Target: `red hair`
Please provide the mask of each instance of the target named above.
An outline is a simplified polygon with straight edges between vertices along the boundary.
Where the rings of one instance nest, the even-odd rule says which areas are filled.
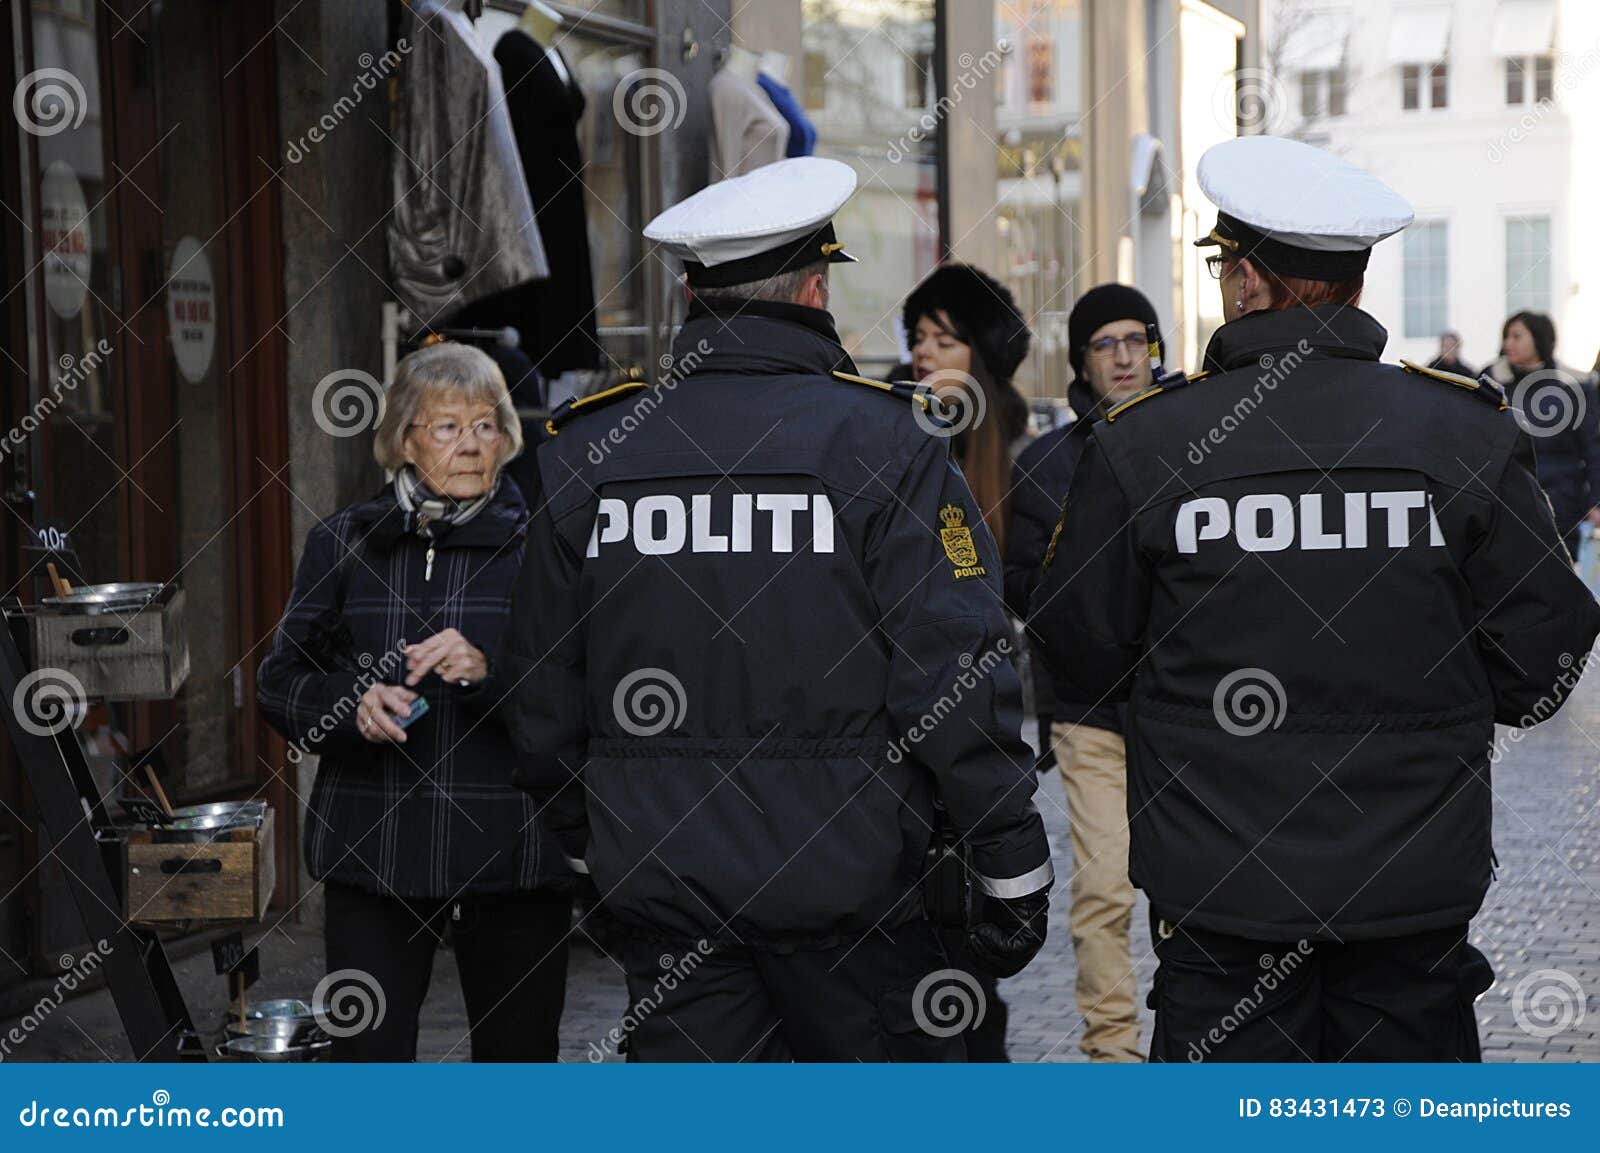
[[[1331,304],[1354,306],[1358,304],[1364,285],[1364,273],[1342,281],[1319,280],[1303,277],[1283,277],[1259,264],[1253,264],[1258,274],[1268,287],[1272,298],[1270,309],[1279,310],[1295,307]]]

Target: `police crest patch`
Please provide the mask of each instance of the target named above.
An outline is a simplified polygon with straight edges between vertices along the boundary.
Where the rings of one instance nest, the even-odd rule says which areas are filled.
[[[953,567],[953,574],[956,580],[985,576],[987,570],[982,564],[971,529],[965,525],[965,511],[958,505],[952,503],[944,506],[939,513],[940,519],[944,526],[939,532],[947,558]]]

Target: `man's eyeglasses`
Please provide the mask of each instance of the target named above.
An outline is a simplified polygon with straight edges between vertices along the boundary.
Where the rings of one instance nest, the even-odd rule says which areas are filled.
[[[427,422],[415,422],[407,428],[426,428],[433,441],[442,446],[454,444],[463,438],[466,431],[474,433],[480,442],[486,444],[498,443],[503,431],[494,419],[483,418],[465,426],[453,419],[445,419]]]
[[[1149,343],[1147,335],[1141,331],[1122,337],[1105,337],[1088,342],[1088,351],[1096,356],[1107,357],[1113,356],[1118,345],[1124,345],[1130,354],[1137,358],[1148,353]]]

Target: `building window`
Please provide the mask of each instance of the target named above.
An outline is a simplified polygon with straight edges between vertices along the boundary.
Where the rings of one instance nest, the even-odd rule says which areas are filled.
[[[1511,313],[1522,310],[1549,311],[1550,305],[1551,220],[1546,216],[1507,217],[1505,239],[1506,261],[1506,313]]]
[[[1448,61],[1439,61],[1430,65],[1412,64],[1402,64],[1402,106],[1404,110],[1415,110],[1425,107],[1437,109],[1448,107]]]
[[[1403,235],[1403,281],[1404,333],[1405,337],[1436,337],[1446,328],[1448,309],[1448,225],[1446,221],[1427,221],[1413,224]]]
[[[1554,59],[1547,55],[1523,57],[1509,57],[1505,59],[1505,92],[1507,107],[1553,100]]]
[[[1346,71],[1342,66],[1337,68],[1307,70],[1300,72],[1300,117],[1305,120],[1342,116],[1346,111]]]
[[[934,83],[932,52],[919,50],[905,57],[905,78],[906,106],[911,109],[923,109],[931,106]]]

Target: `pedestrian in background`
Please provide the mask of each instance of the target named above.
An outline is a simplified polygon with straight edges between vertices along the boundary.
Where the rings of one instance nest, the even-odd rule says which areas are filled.
[[[555,1061],[565,990],[571,875],[541,831],[533,802],[510,783],[515,751],[493,707],[506,690],[497,661],[523,556],[528,511],[517,488],[501,471],[522,448],[520,427],[499,368],[483,351],[447,341],[412,353],[398,364],[375,437],[374,456],[394,478],[377,496],[341,510],[311,529],[285,612],[259,673],[258,703],[267,722],[299,748],[320,758],[306,819],[305,847],[310,873],[325,886],[327,970],[355,970],[378,983],[387,1011],[371,1027],[333,1041],[339,1060],[412,1060],[436,948],[451,934],[467,1010],[474,1061]]]
[[[949,263],[939,266],[912,291],[903,305],[902,320],[911,347],[913,376],[949,402],[958,426],[969,412],[972,420],[955,435],[951,448],[985,520],[1003,553],[1009,529],[1012,460],[1028,430],[1028,406],[1012,379],[1029,352],[1032,335],[1008,288],[970,264]]]
[[[1116,701],[1079,699],[1069,683],[1057,684],[1042,662],[1034,661],[1035,697],[1041,741],[1054,748],[1065,785],[1074,855],[1069,921],[1077,965],[1076,1000],[1084,1026],[1079,1046],[1092,1061],[1142,1061],[1129,932],[1136,894],[1128,875],[1128,826],[1124,705]],[[1024,619],[1078,461],[1091,428],[1112,407],[1149,388],[1161,353],[1158,317],[1151,302],[1135,288],[1108,283],[1088,290],[1068,316],[1069,360],[1075,376],[1067,391],[1077,420],[1036,439],[1018,456],[1012,482],[1012,521],[1005,568],[1007,601],[1013,612]]]
[[[1149,897],[1156,959],[1152,1061],[1477,1061],[1481,1055],[1472,1005],[1493,975],[1468,933],[1492,879],[1490,757],[1496,722],[1525,728],[1549,716],[1574,690],[1600,626],[1600,608],[1572,571],[1531,468],[1531,445],[1496,388],[1432,370],[1380,364],[1388,333],[1358,306],[1371,247],[1411,223],[1411,204],[1367,172],[1300,141],[1250,135],[1211,147],[1198,162],[1198,184],[1219,207],[1216,226],[1196,243],[1215,247],[1226,321],[1208,341],[1204,382],[1166,381],[1110,410],[1085,445],[1029,620],[1044,658],[1080,699],[1128,700],[1130,876]]]
[[[1478,372],[1460,358],[1460,353],[1462,344],[1460,335],[1453,330],[1446,330],[1440,334],[1438,355],[1429,363],[1429,367],[1475,379]]]
[[[1500,357],[1485,371],[1501,386],[1535,443],[1538,478],[1548,497],[1570,553],[1577,556],[1583,523],[1600,527],[1600,427],[1600,403],[1592,375],[1558,363],[1555,356],[1557,337],[1554,321],[1546,314],[1523,310],[1510,316],[1503,326]]]

